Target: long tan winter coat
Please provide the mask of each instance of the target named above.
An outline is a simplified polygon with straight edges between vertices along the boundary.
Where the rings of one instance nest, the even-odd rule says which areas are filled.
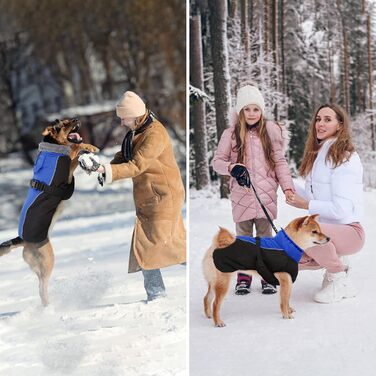
[[[154,118],[152,122],[142,133],[135,135],[132,145],[133,149],[133,159],[126,163],[121,151],[117,153],[109,165],[105,165],[106,173],[106,183],[126,178],[132,178],[134,199],[136,210],[136,219],[131,248],[129,266],[129,272],[135,272],[142,268],[147,270],[160,268],[185,262],[186,258],[185,231],[181,210],[184,202],[184,188],[179,169],[174,156],[172,145],[167,132],[163,125]]]

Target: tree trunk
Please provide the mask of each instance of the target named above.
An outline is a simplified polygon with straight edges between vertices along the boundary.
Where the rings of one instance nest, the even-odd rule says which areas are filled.
[[[264,0],[263,2],[264,6],[264,11],[263,9],[264,15],[264,50],[266,55],[268,55],[269,49],[269,2],[268,0]]]
[[[272,14],[273,20],[272,26],[273,26],[272,32],[273,40],[272,38],[273,44],[273,55],[275,67],[275,77],[276,75],[275,85],[276,91],[279,92],[280,88],[279,65],[279,55],[278,32],[278,0],[272,0],[273,10]],[[276,120],[279,120],[278,102],[277,104],[276,102],[274,109],[274,116]]]
[[[192,121],[194,130],[195,140],[194,144],[195,154],[196,189],[199,190],[208,185],[209,181],[209,170],[207,156],[207,136],[205,118],[205,104],[203,99],[196,99],[192,105]],[[190,26],[190,72],[192,85],[201,90],[204,90],[203,63],[201,36],[201,17],[199,13],[191,17]]]
[[[284,0],[281,0],[280,7],[280,24],[281,35],[280,39],[281,49],[281,63],[282,83],[282,90],[283,94],[287,95],[286,88],[286,78],[285,59],[284,38],[285,27],[284,10]]]
[[[349,97],[349,61],[348,42],[348,38],[346,30],[343,27],[343,43],[344,63],[344,82],[343,82],[345,101],[345,108],[348,113],[349,113],[350,108]]]
[[[213,74],[216,116],[217,136],[219,140],[223,132],[227,127],[229,122],[230,100],[230,81],[227,44],[227,26],[226,22],[227,18],[227,0],[209,0],[209,17],[211,41],[211,47],[213,66]],[[229,190],[224,178],[221,176],[221,198],[227,197]]]
[[[253,29],[253,25],[254,9],[254,4],[253,0],[251,0],[248,4],[248,12],[249,28],[251,30]]]
[[[372,75],[372,56],[371,52],[372,40],[372,36],[371,31],[372,33],[371,24],[371,16],[372,15],[368,14],[367,19],[367,44],[368,66],[368,86],[369,90],[368,95],[368,105],[370,112],[371,110],[370,122],[371,132],[372,150],[374,151],[376,150],[375,133],[373,113],[372,114],[373,106],[373,92],[372,88],[373,84]]]
[[[229,16],[231,19],[235,18],[238,11],[238,3],[237,5],[238,0],[229,0],[230,9]]]
[[[248,19],[248,0],[241,0],[241,34],[246,56],[246,59],[250,60],[250,48],[249,44],[250,40],[249,30]]]
[[[336,3],[339,13],[341,20],[342,35],[343,41],[342,39],[343,45],[343,67],[342,84],[344,99],[344,107],[348,114],[350,109],[349,102],[349,61],[348,42],[348,38],[345,26],[344,14],[343,16],[341,8],[340,0],[337,0]]]
[[[331,35],[329,30],[328,35],[328,53],[329,77],[330,93],[330,97],[329,102],[331,103],[335,103],[336,101],[336,86],[333,71],[332,52]]]

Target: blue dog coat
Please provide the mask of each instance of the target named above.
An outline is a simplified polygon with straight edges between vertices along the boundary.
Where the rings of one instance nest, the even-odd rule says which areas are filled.
[[[233,272],[239,270],[256,270],[262,277],[265,281],[277,286],[279,282],[273,274],[277,272],[286,272],[290,274],[294,283],[298,273],[298,263],[302,256],[304,251],[291,240],[282,228],[274,238],[255,238],[247,236],[237,236],[236,241],[227,247],[215,249],[213,253],[213,260],[216,268],[222,272]],[[259,240],[260,244],[257,244],[257,240]]]
[[[20,238],[28,242],[41,242],[48,238],[48,231],[53,217],[60,202],[68,199],[72,196],[74,189],[74,177],[69,185],[68,183],[69,173],[71,162],[69,155],[70,147],[42,142],[39,145],[39,153],[35,162],[33,179],[42,182],[51,188],[52,192],[54,188],[63,194],[56,195],[39,190],[31,187],[29,188],[27,197],[24,203],[20,214],[18,234]]]

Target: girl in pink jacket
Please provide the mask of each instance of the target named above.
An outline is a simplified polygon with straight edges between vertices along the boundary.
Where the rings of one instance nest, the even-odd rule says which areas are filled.
[[[265,106],[264,99],[257,87],[248,85],[239,89],[237,96],[236,111],[238,117],[233,125],[223,132],[216,152],[212,162],[213,170],[222,175],[231,175],[231,171],[235,165],[241,165],[247,168],[252,182],[262,202],[265,206],[271,218],[275,219],[277,215],[277,190],[279,184],[287,197],[293,195],[294,187],[290,172],[284,154],[282,131],[281,127],[274,122],[268,121],[264,118]],[[236,234],[253,236],[253,228],[256,227],[256,236],[265,237],[272,236],[271,226],[257,200],[252,190],[240,186],[232,176],[230,182],[230,196],[232,204],[233,219],[236,225]],[[249,293],[252,277],[239,273],[235,290],[236,294],[241,295]],[[271,294],[276,292],[275,286],[262,282],[262,294]]]

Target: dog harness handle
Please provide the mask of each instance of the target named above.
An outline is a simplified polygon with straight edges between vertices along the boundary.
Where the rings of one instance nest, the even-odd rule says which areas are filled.
[[[47,194],[58,197],[62,199],[66,196],[68,187],[62,188],[54,186],[50,186],[40,181],[35,179],[31,179],[30,182],[30,187],[37,190],[44,192]]]
[[[262,253],[260,245],[261,241],[259,236],[255,238],[256,242],[257,253],[256,256],[256,269],[265,281],[274,285],[279,285],[279,281],[278,280],[265,264],[265,263],[262,257]]]

